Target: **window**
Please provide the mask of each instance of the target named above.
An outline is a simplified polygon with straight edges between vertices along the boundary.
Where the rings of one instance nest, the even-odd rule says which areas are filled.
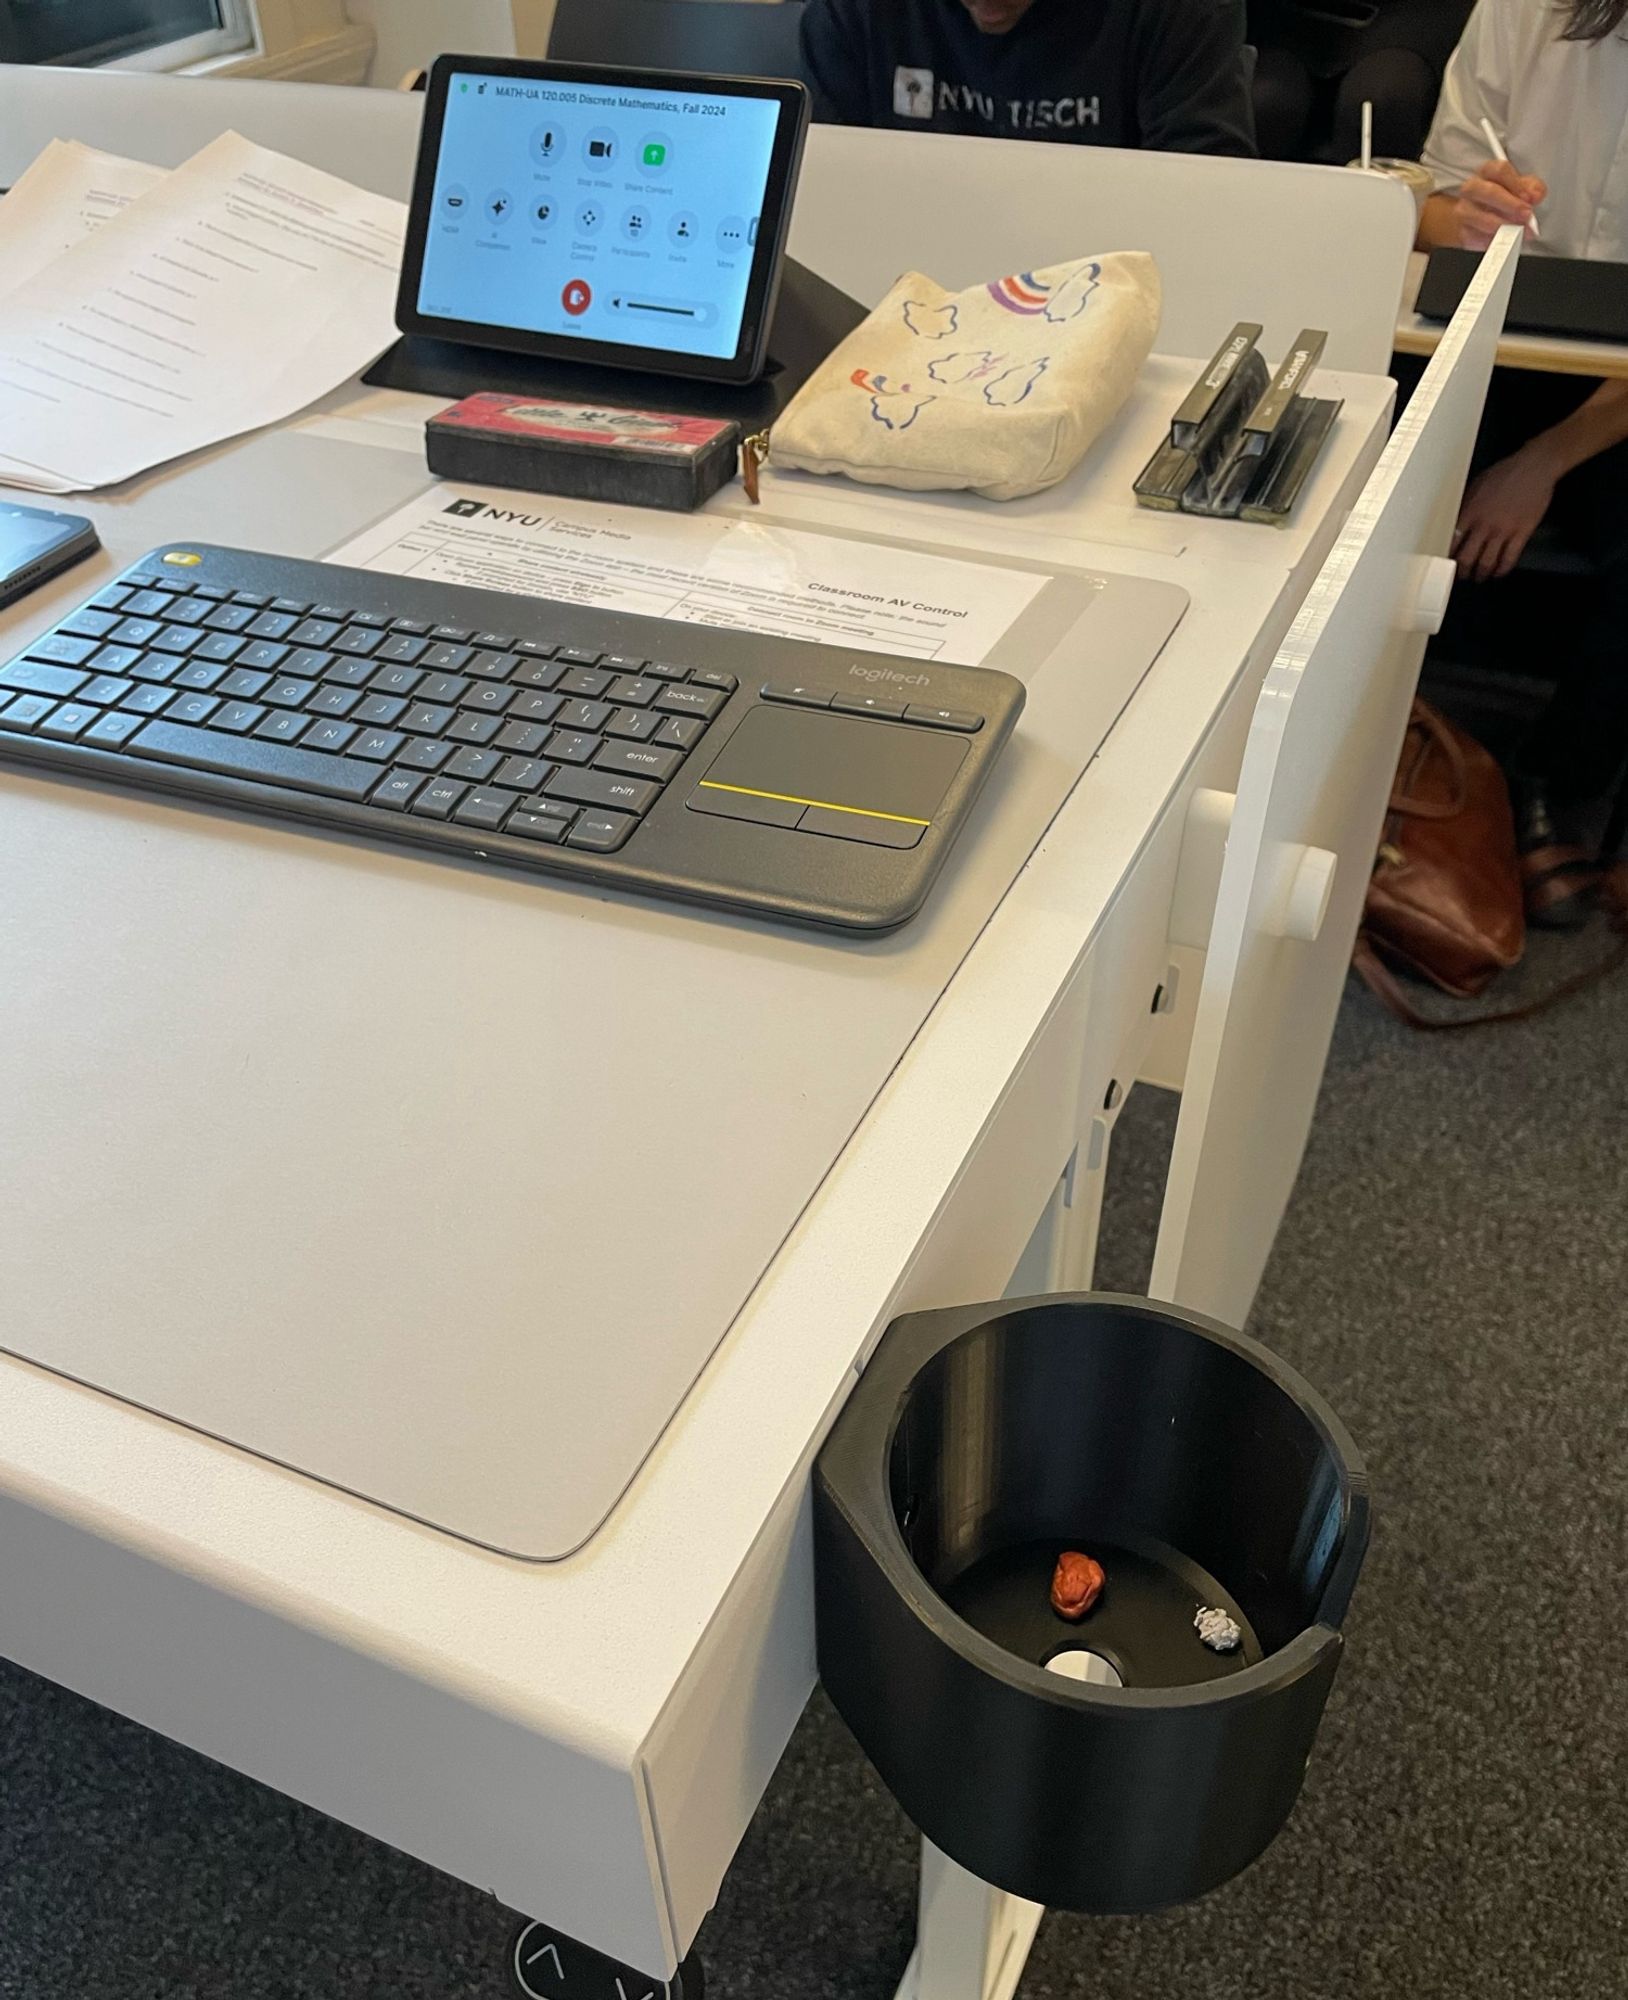
[[[0,60],[89,66],[116,62],[128,66],[172,69],[254,47],[255,37],[247,0],[0,0]]]

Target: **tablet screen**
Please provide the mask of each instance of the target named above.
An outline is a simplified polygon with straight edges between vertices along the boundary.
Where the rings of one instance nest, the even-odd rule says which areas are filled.
[[[449,73],[416,300],[419,318],[516,330],[557,339],[728,361],[738,354],[784,103],[775,97],[701,90],[675,79],[667,88],[566,80],[456,66]]]

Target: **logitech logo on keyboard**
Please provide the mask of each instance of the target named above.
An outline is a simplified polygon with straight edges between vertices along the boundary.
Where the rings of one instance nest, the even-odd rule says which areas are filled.
[[[849,675],[872,684],[887,683],[921,687],[931,685],[930,676],[925,673],[906,675],[892,669],[855,664],[849,667]]]

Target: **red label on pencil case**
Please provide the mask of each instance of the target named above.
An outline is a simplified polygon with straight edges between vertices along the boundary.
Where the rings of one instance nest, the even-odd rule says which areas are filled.
[[[434,419],[435,426],[490,436],[522,439],[532,442],[607,447],[666,453],[699,454],[731,439],[736,425],[711,418],[538,399],[486,392],[468,398]]]
[[[429,469],[445,478],[602,502],[690,510],[702,504],[736,474],[740,425],[711,417],[497,393],[481,393],[430,419],[425,429]]]

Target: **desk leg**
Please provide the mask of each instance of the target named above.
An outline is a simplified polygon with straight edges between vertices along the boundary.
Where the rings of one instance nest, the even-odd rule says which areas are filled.
[[[1012,2000],[1044,1912],[1041,1906],[1004,1893],[975,1878],[924,1839],[922,1846],[918,1941],[897,1994],[897,2000]]]
[[[1100,1168],[1087,1174],[1077,1153],[1054,1191],[1004,1292],[1005,1298],[1024,1298],[1089,1289],[1095,1261],[1104,1189],[1104,1173]],[[1107,1140],[1094,1131],[1089,1141],[1105,1164]]]
[[[1086,1129],[1063,1185],[1063,1205],[1054,1244],[1055,1256],[1050,1290],[1060,1293],[1090,1290],[1095,1270],[1106,1181],[1107,1160],[1113,1119],[1096,1112],[1087,1120]]]

